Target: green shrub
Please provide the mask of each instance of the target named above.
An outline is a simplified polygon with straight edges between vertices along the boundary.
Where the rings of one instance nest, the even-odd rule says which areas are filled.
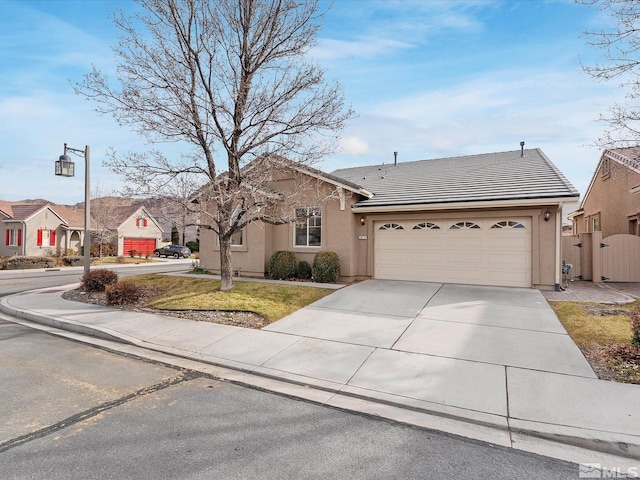
[[[62,262],[64,266],[82,266],[84,262],[84,258],[80,256],[76,255],[70,255],[62,257]]]
[[[298,278],[303,279],[310,279],[312,276],[312,269],[309,263],[308,262],[303,260],[298,263]]]
[[[3,260],[3,269],[9,270],[28,269],[49,268],[53,268],[56,263],[56,259],[48,257],[32,256],[11,256]]]
[[[321,283],[332,283],[337,281],[340,273],[340,261],[338,255],[334,252],[325,251],[327,252],[318,252],[313,260],[312,273],[314,281]]]
[[[291,278],[297,276],[297,260],[294,253],[290,251],[276,251],[271,257],[269,263],[269,274],[270,278],[280,280]]]
[[[199,242],[197,241],[188,241],[185,246],[189,248],[191,251],[192,252],[199,252]]]
[[[133,283],[124,281],[116,281],[118,282],[107,285],[105,289],[107,304],[117,306],[134,304],[138,302],[142,296],[142,290]]]
[[[118,281],[118,276],[116,272],[106,269],[94,269],[96,270],[91,270],[84,275],[81,280],[81,290],[88,292],[103,292],[108,285],[114,284]]]

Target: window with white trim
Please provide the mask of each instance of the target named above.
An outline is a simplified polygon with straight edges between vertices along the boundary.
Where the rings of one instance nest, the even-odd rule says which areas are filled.
[[[322,230],[322,212],[321,207],[305,207],[295,209],[296,222],[295,229],[295,237],[294,242],[295,246],[321,246]]]
[[[232,247],[240,247],[244,246],[244,234],[243,236],[244,229],[240,229],[235,232],[231,235],[230,241]],[[216,234],[216,240],[218,247],[220,244],[219,237]]]
[[[21,229],[17,228],[12,228],[7,230],[7,237],[6,244],[9,246],[20,246],[21,244]]]

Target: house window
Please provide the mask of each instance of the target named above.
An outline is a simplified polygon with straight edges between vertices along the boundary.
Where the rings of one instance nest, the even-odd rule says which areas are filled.
[[[6,246],[21,246],[22,240],[22,230],[18,228],[15,228],[6,230]]]
[[[304,208],[297,208],[295,211],[296,220],[295,233],[295,246],[321,246],[322,220],[321,207],[306,207]]]
[[[600,231],[600,220],[599,215],[598,217],[594,217],[592,220],[593,230],[592,230],[593,232]]]
[[[231,235],[231,246],[242,246],[244,245],[243,240],[243,230],[238,230]]]
[[[148,222],[147,218],[143,218],[141,217],[136,219],[136,226],[139,227],[146,227],[148,226]]]
[[[602,176],[606,177],[610,175],[611,171],[611,167],[610,160],[607,156],[603,159],[602,168]]]

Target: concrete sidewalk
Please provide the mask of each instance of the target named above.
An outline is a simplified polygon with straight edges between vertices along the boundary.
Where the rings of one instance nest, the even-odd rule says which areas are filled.
[[[403,422],[580,463],[596,463],[633,472],[640,467],[640,386],[599,381],[553,314],[541,293],[535,290],[393,282],[368,281],[344,288],[260,331],[107,308],[61,299],[64,288],[45,289],[1,298],[0,309],[8,314],[61,329],[137,346],[238,372],[243,383],[286,393],[331,406],[367,413]]]

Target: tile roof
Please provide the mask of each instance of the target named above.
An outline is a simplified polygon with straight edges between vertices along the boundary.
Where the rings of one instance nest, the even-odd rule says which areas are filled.
[[[80,206],[68,206],[49,203],[38,203],[10,202],[0,200],[0,212],[4,212],[9,218],[4,220],[25,220],[35,213],[47,206],[51,208],[62,220],[67,227],[74,229],[84,229],[84,208]],[[126,205],[116,206],[109,210],[109,214],[111,218],[109,228],[117,228],[143,206],[135,205]],[[99,208],[100,199],[91,202],[91,211],[95,212],[94,208]],[[96,228],[95,219],[91,219],[91,228]]]
[[[12,219],[17,220],[24,220],[28,218],[38,211],[43,209],[47,204],[14,204],[9,205],[10,212],[5,212],[10,215]]]
[[[523,157],[520,150],[504,152],[399,163],[395,166],[391,164],[349,168],[333,171],[332,175],[362,186],[374,194],[373,198],[362,200],[354,205],[360,207],[431,204],[529,199],[538,199],[580,196],[577,191],[540,149],[525,149]]]
[[[637,173],[640,173],[640,146],[623,148],[608,149],[603,152],[603,156],[607,156],[615,160],[633,170]]]

